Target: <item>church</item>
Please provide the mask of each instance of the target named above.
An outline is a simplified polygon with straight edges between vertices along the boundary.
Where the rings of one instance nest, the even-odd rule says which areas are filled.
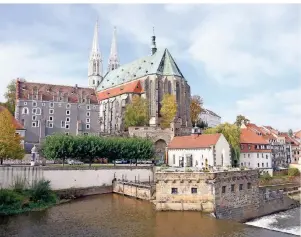
[[[31,147],[35,144],[39,144],[45,136],[58,132],[69,134],[92,134],[96,135],[109,134],[119,134],[124,132],[124,117],[126,105],[130,103],[134,95],[138,95],[149,100],[149,127],[143,129],[143,133],[140,128],[129,129],[130,135],[157,137],[162,135],[162,139],[166,145],[173,136],[184,135],[190,132],[191,125],[190,112],[190,87],[168,49],[157,49],[155,34],[151,38],[151,54],[127,64],[120,65],[117,47],[117,41],[116,28],[114,28],[108,65],[105,74],[103,68],[103,60],[99,44],[98,21],[95,26],[88,66],[88,87],[68,86],[29,82],[21,79],[17,79],[16,92],[16,107],[15,118],[25,127],[25,143]],[[178,110],[170,129],[164,130],[159,128],[160,124],[160,116],[161,102],[165,93],[175,94]],[[149,129],[149,134],[145,131]]]

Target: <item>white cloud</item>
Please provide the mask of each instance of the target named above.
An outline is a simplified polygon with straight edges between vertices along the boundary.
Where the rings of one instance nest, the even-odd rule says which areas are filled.
[[[86,81],[84,75],[80,75],[76,73],[72,73],[72,70],[77,70],[86,66],[85,62],[75,54],[54,52],[44,55],[40,53],[44,47],[38,44],[23,44],[11,42],[9,43],[0,43],[0,65],[2,65],[0,72],[1,83],[0,92],[0,101],[4,101],[3,97],[6,89],[6,85],[13,79],[20,77],[30,81],[46,83],[69,85],[75,85],[76,83],[80,85],[85,84]],[[69,76],[71,75],[76,75],[73,77]],[[72,68],[69,67],[73,64]]]
[[[301,52],[296,41],[300,40],[300,32],[295,28],[289,29],[285,27],[291,17],[292,12],[296,17],[297,12],[293,12],[291,7],[272,5],[267,7],[263,5],[259,7],[251,6],[238,6],[240,7],[227,6],[216,9],[209,14],[202,23],[193,30],[190,36],[190,40],[191,44],[188,51],[193,59],[204,64],[206,72],[209,77],[214,79],[219,83],[225,85],[239,86],[240,87],[253,85],[259,80],[258,77],[271,76],[273,80],[283,73],[289,68],[296,68],[298,63],[300,63]]]
[[[221,111],[224,116],[224,120],[231,122],[235,121],[236,115],[241,114],[252,120],[250,121],[259,125],[270,125],[278,129],[285,131],[291,128],[295,130],[300,129],[301,113],[301,87],[299,87],[294,89],[284,90],[280,92],[273,92],[269,91],[267,92],[254,94],[250,95],[243,99],[237,100],[234,107],[230,108],[230,111],[226,108]]]

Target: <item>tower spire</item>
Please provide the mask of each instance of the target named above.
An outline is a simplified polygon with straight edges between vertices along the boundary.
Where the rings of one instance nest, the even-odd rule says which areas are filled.
[[[151,52],[152,50],[152,55],[156,53],[157,49],[156,44],[156,39],[154,27],[153,25],[153,36],[151,37],[152,41]]]
[[[119,67],[119,63],[118,56],[117,48],[116,31],[116,27],[114,27],[113,36],[111,46],[110,55],[108,65],[108,71],[114,70]]]
[[[98,28],[99,28],[98,24],[98,20],[97,20],[95,25],[91,51],[89,60],[88,77],[88,83],[89,87],[93,87],[93,88],[97,87],[102,80],[102,58],[101,53],[99,47],[99,43]]]

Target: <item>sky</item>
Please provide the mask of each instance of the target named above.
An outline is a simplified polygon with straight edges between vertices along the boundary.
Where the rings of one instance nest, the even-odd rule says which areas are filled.
[[[0,78],[1,82],[0,93],[0,101],[4,101],[5,88],[11,79],[19,77],[30,81],[55,84],[87,86],[88,59],[92,44],[93,32],[96,20],[99,19],[99,31],[100,45],[105,69],[107,68],[108,58],[114,25],[117,27],[118,56],[122,65],[150,54],[152,28],[155,27],[158,48],[168,48],[191,87],[191,95],[199,95],[203,98],[205,107],[214,111],[222,117],[222,122],[234,122],[237,115],[242,114],[258,125],[270,125],[282,131],[301,129],[301,43],[301,5],[293,4],[240,4],[197,4],[173,4],[142,4],[138,5],[130,4],[62,5],[38,5],[2,4],[0,8]]]

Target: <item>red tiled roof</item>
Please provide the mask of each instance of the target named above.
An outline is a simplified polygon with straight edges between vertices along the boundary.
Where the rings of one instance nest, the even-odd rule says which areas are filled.
[[[300,139],[301,139],[301,130],[300,130],[294,133],[295,138],[296,137]]]
[[[138,80],[128,83],[124,84],[117,87],[111,88],[97,93],[97,97],[99,101],[113,97],[123,94],[128,93],[136,93],[138,94],[143,93],[143,89],[139,80],[137,81]]]
[[[9,113],[12,118],[12,121],[14,126],[16,130],[24,130],[24,128],[14,117],[14,115],[13,117],[9,111]],[[3,106],[0,106],[0,113],[5,110],[7,110],[8,112],[8,109]]]
[[[181,149],[198,148],[202,148],[209,147],[216,144],[221,135],[222,134],[205,134],[201,135],[196,135],[184,136],[180,136],[174,137],[170,143],[169,142],[168,148],[177,149]]]
[[[56,85],[52,84],[46,84],[30,82],[20,81],[22,80],[17,79],[16,86],[16,95],[17,99],[23,99],[25,100],[29,99],[33,99],[33,92],[37,91],[39,100],[50,101],[57,100],[61,95],[64,99],[68,99],[68,102],[73,103],[78,103],[82,95],[83,98],[90,99],[90,104],[96,104],[98,103],[94,88],[86,88],[75,86]]]
[[[241,129],[240,142],[240,143],[255,144],[269,144],[263,137],[258,135],[253,131],[247,128],[245,129]]]

